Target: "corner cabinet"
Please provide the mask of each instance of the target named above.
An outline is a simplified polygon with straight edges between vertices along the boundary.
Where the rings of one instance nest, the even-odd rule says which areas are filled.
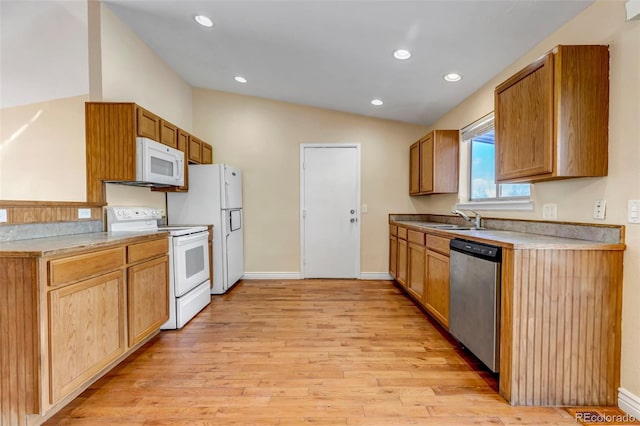
[[[434,130],[415,143],[410,148],[410,184],[409,191],[410,195],[421,195],[445,193],[456,193],[458,189],[459,145],[459,130]]]
[[[0,310],[5,328],[0,335],[0,366],[0,379],[1,423],[20,425],[38,424],[62,408],[85,389],[156,334],[169,316],[168,241],[164,234],[115,240],[95,246],[92,239],[75,247],[54,249],[47,253],[29,252],[0,253],[0,271],[4,271],[2,284],[8,297],[0,298]]]
[[[498,182],[532,182],[575,177],[606,176],[608,163],[609,69],[609,54],[607,46],[564,46],[560,45],[495,88],[495,124],[496,178]]]

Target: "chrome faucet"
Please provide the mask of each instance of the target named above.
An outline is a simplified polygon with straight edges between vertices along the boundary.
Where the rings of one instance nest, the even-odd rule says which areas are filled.
[[[453,210],[450,212],[461,217],[466,221],[474,224],[475,229],[481,229],[481,222],[482,218],[481,216],[477,211],[469,209],[469,211],[470,211],[475,215],[473,219],[471,218],[467,215],[459,210],[455,209],[457,210]]]

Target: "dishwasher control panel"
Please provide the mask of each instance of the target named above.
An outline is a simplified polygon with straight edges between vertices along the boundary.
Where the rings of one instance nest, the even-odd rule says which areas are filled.
[[[467,254],[476,256],[490,260],[497,261],[501,261],[501,248],[499,247],[466,240],[460,239],[453,239],[450,243],[450,249]]]

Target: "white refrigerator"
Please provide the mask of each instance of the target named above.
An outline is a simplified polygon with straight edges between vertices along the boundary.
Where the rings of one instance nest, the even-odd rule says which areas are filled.
[[[240,170],[224,164],[214,164],[212,165],[190,165],[188,170],[189,176],[189,188],[187,193],[167,193],[167,216],[169,225],[204,225],[213,224],[213,286],[210,294],[223,294],[244,275],[243,245],[242,182],[242,174]]]

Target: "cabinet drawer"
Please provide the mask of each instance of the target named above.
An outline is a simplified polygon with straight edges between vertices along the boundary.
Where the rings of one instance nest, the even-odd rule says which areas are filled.
[[[160,239],[131,245],[127,246],[127,263],[134,263],[162,255],[165,255],[168,251],[168,242],[167,238]]]
[[[394,225],[390,225],[389,228],[390,235],[397,236],[398,234],[398,227]]]
[[[426,246],[431,250],[444,254],[448,256],[450,252],[449,243],[450,245],[450,239],[437,236],[433,235],[426,235]]]
[[[399,227],[397,229],[397,234],[398,238],[402,239],[407,240],[407,228]]]
[[[86,254],[53,260],[49,261],[49,285],[55,286],[69,283],[104,273],[121,268],[124,264],[124,246]]]
[[[425,233],[411,230],[408,230],[408,240],[410,243],[414,243],[423,246],[425,245]]]

